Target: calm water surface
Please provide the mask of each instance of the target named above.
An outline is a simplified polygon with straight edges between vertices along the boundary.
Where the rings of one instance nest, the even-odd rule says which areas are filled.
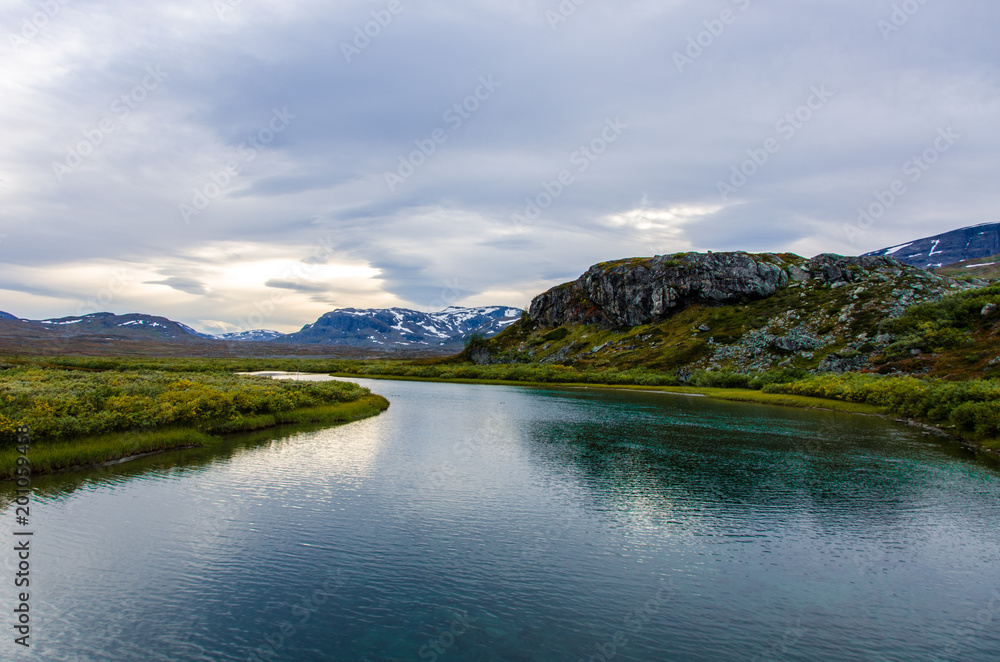
[[[0,660],[430,660],[434,661],[735,660],[995,661],[1000,653],[1000,472],[918,432],[877,418],[739,404],[673,395],[359,380],[393,402],[389,410],[376,418],[329,429],[270,432],[234,440],[221,450],[178,452],[103,469],[38,479],[32,511],[32,649],[16,651],[9,623],[0,646]],[[7,505],[0,512],[5,541],[3,609],[11,621],[12,513]]]

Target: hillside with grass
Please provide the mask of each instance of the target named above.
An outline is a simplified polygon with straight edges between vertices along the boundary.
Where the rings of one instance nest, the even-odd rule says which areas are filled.
[[[555,364],[584,369],[647,369],[678,374],[680,379],[699,370],[754,374],[788,368],[806,373],[870,371],[968,378],[1000,373],[994,360],[1000,350],[995,324],[1000,320],[1000,289],[978,279],[958,280],[882,257],[850,257],[823,255],[810,259],[791,254],[682,254],[597,264],[576,281],[561,285],[537,297],[521,320],[495,338],[473,342],[461,358],[480,364]]]
[[[994,280],[1000,277],[1000,255],[992,255],[985,257],[965,260],[934,269],[935,273],[959,279],[973,279]]]

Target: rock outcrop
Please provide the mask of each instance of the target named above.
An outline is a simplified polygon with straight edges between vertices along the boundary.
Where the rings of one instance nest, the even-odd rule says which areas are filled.
[[[595,265],[575,281],[554,288],[535,298],[528,309],[533,323],[543,327],[555,327],[567,324],[597,324],[605,328],[626,328],[659,322],[693,304],[713,305],[734,304],[767,297],[794,281],[815,280],[836,288],[856,282],[864,272],[871,270],[897,272],[903,267],[896,260],[884,257],[852,257],[824,254],[808,260],[789,255],[765,254],[753,255],[743,252],[726,253],[692,253],[623,260]]]

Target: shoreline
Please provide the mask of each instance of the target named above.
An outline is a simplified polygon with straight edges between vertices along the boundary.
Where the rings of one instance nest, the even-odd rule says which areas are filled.
[[[233,424],[210,426],[207,431],[192,427],[116,432],[65,440],[57,442],[33,441],[31,448],[31,476],[51,475],[68,471],[83,470],[118,464],[170,451],[209,447],[221,442],[227,435],[268,429],[283,425],[319,423],[344,424],[376,416],[390,407],[388,399],[376,394],[369,394],[356,400],[251,417]],[[15,480],[16,454],[13,449],[2,449],[0,453],[0,484]]]
[[[596,384],[575,382],[540,382],[462,378],[458,379],[391,375],[378,375],[343,373],[327,373],[333,376],[352,379],[368,378],[389,381],[406,381],[537,387],[547,387],[604,390],[622,390],[702,397],[726,401],[831,411],[860,415],[872,416],[922,429],[925,433],[944,438],[970,452],[994,462],[1000,462],[1000,449],[989,448],[977,442],[965,438],[939,426],[914,419],[901,418],[873,405],[797,395],[765,393],[750,389],[735,389],[712,387],[663,386]]]

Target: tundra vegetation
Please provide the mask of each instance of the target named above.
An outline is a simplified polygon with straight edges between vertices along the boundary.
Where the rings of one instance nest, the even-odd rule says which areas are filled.
[[[44,473],[75,465],[95,464],[144,453],[182,447],[211,445],[224,433],[261,429],[287,423],[338,422],[354,420],[378,413],[388,406],[388,401],[355,384],[340,382],[279,381],[260,377],[241,376],[221,371],[177,371],[145,368],[123,369],[44,365],[5,362],[0,373],[0,479],[13,476],[17,454],[13,447],[16,426],[28,425],[33,441],[30,457],[33,473]]]

